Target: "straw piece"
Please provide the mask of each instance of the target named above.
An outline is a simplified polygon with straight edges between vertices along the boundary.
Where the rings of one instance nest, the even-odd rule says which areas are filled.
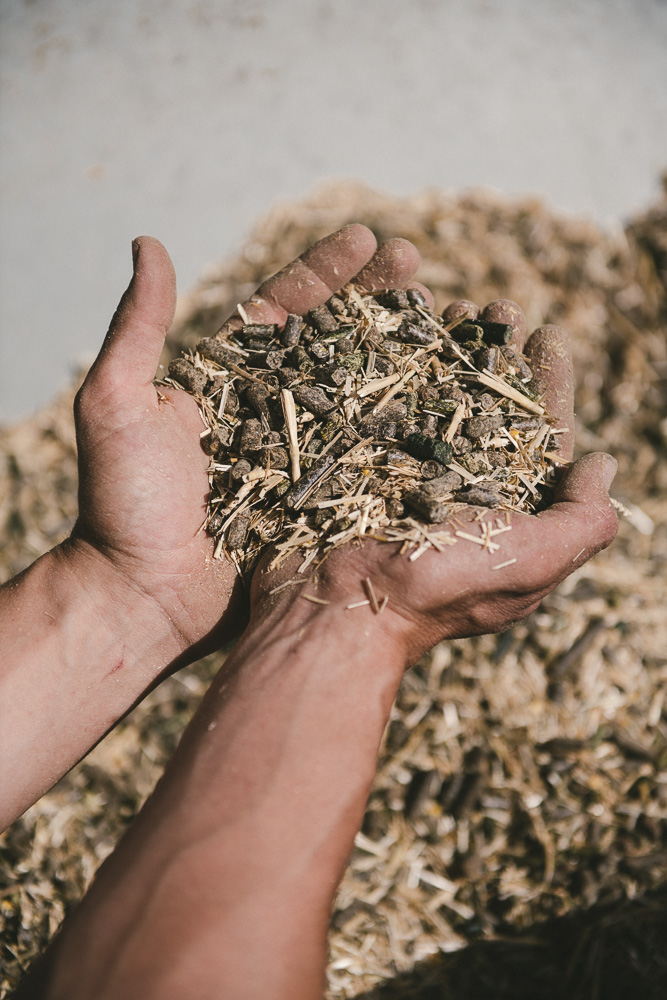
[[[292,481],[296,482],[301,476],[299,456],[298,428],[296,418],[296,412],[293,394],[288,388],[281,389],[281,400],[287,432],[291,466]]]

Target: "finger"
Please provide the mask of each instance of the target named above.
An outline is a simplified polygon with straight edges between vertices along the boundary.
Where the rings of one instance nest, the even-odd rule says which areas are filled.
[[[480,319],[511,325],[513,330],[511,345],[519,351],[523,350],[526,337],[526,321],[522,310],[516,303],[508,299],[498,299],[489,303],[483,310]]]
[[[581,458],[566,471],[559,484],[554,505],[532,518],[524,519],[523,524],[533,537],[535,552],[532,563],[536,568],[540,561],[555,582],[559,582],[599,551],[611,544],[618,530],[618,518],[607,494],[618,466],[614,458],[604,453],[592,453]]]
[[[312,308],[325,302],[334,292],[352,279],[369,261],[378,246],[373,233],[363,225],[351,224],[320,240],[299,257],[263,283],[259,288],[242,306],[249,320],[254,323],[276,323],[281,326],[289,313],[302,315]],[[222,326],[219,333],[235,329],[243,322],[237,311]]]
[[[551,325],[538,328],[526,342],[525,352],[533,372],[533,380],[530,384],[544,394],[542,402],[548,416],[552,417],[554,429],[565,431],[552,439],[558,443],[554,448],[566,463],[571,461],[574,447],[574,377],[569,338],[566,332],[557,326]]]
[[[393,238],[381,245],[366,266],[362,268],[355,278],[355,283],[368,291],[372,291],[389,288],[404,288],[419,268],[421,261],[421,256],[415,246],[407,240],[400,238]]]
[[[165,247],[153,237],[144,236],[133,240],[133,277],[117,308],[99,354],[88,375],[87,382],[102,378],[115,383],[133,386],[150,384],[154,378],[167,331],[172,323],[176,302],[176,282],[173,264]]]
[[[473,301],[462,299],[454,301],[447,306],[442,314],[443,320],[447,323],[451,323],[458,319],[466,318],[472,320],[478,319],[479,311],[478,307]]]

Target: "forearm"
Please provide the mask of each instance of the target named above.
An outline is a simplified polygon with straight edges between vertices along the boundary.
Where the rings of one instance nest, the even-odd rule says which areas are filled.
[[[44,555],[25,572],[0,588],[0,780],[0,829],[13,820],[79,760],[129,708],[180,651],[178,638],[164,617],[159,615],[150,599],[120,581],[117,574],[104,558],[84,544],[67,543]]]
[[[176,997],[310,1000],[321,994],[330,904],[361,819],[375,770],[378,747],[404,666],[401,648],[373,624],[370,615],[350,612],[315,609],[305,605],[277,634],[272,626],[250,632],[227,662],[227,674],[214,682],[160,784],[115,854],[105,864],[85,901],[69,922],[51,958],[52,976],[48,998],[163,998]]]

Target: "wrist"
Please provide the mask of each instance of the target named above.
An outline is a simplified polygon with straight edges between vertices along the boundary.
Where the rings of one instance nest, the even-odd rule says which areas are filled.
[[[145,662],[156,678],[168,664],[179,658],[188,646],[187,640],[165,610],[150,594],[114,565],[111,559],[86,540],[75,537],[67,540],[47,554],[53,559],[57,575],[61,578],[70,596],[76,595],[81,615],[88,615],[110,644],[121,643],[125,651],[124,658],[127,663]]]
[[[4,626],[0,639],[0,762],[6,779],[0,815],[0,827],[13,820],[60,778],[139,700],[180,653],[178,638],[145,598],[128,588],[104,559],[84,545],[67,542],[38,559],[27,571],[10,581],[0,592],[0,615]]]
[[[257,570],[252,584],[250,621],[239,644],[243,648],[247,647],[267,648],[278,640],[302,645],[313,637],[316,645],[331,652],[362,651],[373,660],[384,657],[388,670],[396,669],[401,675],[411,664],[410,626],[402,616],[397,614],[367,578],[347,573],[343,579],[335,572],[327,572],[326,563],[316,574],[303,580],[296,572],[282,575],[282,580],[267,571]]]

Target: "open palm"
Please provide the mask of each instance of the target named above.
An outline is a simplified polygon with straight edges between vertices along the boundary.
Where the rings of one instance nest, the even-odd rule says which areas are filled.
[[[512,343],[527,354],[543,393],[545,409],[560,431],[562,469],[553,504],[537,516],[512,512],[508,522],[495,511],[471,506],[456,512],[455,522],[446,525],[455,543],[440,550],[430,549],[414,562],[399,552],[400,545],[365,540],[360,544],[351,543],[332,552],[308,583],[308,591],[323,600],[346,608],[367,596],[369,581],[378,602],[386,597],[385,626],[405,648],[406,662],[413,663],[437,641],[500,631],[532,612],[559,582],[612,541],[617,529],[617,516],[607,494],[616,466],[614,459],[602,453],[591,454],[572,464],[574,429],[574,379],[567,334],[555,325],[538,328],[526,342],[524,318],[517,304],[498,299],[485,308],[483,318],[512,324],[514,331]],[[294,566],[286,563],[279,577],[265,570],[254,582],[256,612],[263,615],[271,592],[294,573]],[[464,309],[478,309],[470,302],[453,303],[443,315],[450,320]],[[486,546],[482,546],[486,523],[492,530],[502,528]],[[361,610],[353,608],[348,612],[362,626]],[[290,599],[300,600],[298,587]],[[363,613],[372,614],[369,604]]]
[[[186,659],[190,660],[239,632],[245,621],[244,600],[235,570],[226,559],[214,560],[211,538],[202,530],[208,489],[207,458],[200,447],[201,422],[195,401],[183,391],[158,388],[152,382],[175,305],[175,277],[169,254],[157,240],[144,236],[133,244],[135,273],[113,319],[101,352],[80,390],[75,406],[80,472],[80,513],[73,535],[73,544],[87,547],[113,565],[127,585],[150,597],[177,635]],[[407,285],[419,264],[419,253],[405,240],[392,240],[377,249],[375,238],[365,226],[351,225],[322,240],[268,281],[244,304],[246,313],[256,322],[284,322],[288,313],[305,313],[353,278],[368,289]]]

